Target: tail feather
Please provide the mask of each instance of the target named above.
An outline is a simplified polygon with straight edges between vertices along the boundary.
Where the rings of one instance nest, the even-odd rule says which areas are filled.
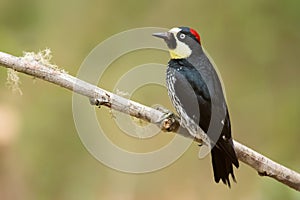
[[[212,162],[214,174],[214,179],[217,183],[221,180],[223,181],[222,182],[230,187],[231,186],[229,177],[229,173],[231,176],[233,181],[236,182],[233,170],[233,164],[238,169],[239,165],[235,152],[231,143],[226,142],[221,140],[217,144],[212,150],[211,152],[212,156]]]

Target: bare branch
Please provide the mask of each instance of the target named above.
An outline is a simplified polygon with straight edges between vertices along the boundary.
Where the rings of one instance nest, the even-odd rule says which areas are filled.
[[[147,121],[159,125],[162,130],[167,131],[176,131],[179,127],[179,118],[176,116],[169,113],[168,114],[159,110],[148,107],[141,104],[124,98],[81,80],[76,78],[57,68],[51,67],[36,60],[25,59],[24,57],[17,57],[1,52],[0,53],[0,65],[32,76],[55,84],[70,90],[87,97],[90,99],[97,99],[91,103],[98,105],[103,105],[127,114]],[[238,142],[234,141],[235,149],[239,160],[252,167],[262,176],[268,176],[296,190],[300,191],[300,174],[277,163]],[[194,140],[198,142],[202,141],[201,135],[198,135]],[[183,133],[179,133],[186,137],[190,137]]]

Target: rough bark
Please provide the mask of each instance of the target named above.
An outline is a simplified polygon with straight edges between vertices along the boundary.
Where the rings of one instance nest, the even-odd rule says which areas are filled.
[[[162,130],[167,131],[174,131],[178,130],[179,124],[179,119],[176,115],[164,112],[160,110],[148,107],[136,102],[124,98],[81,80],[78,79],[57,68],[49,66],[35,60],[26,59],[23,57],[16,57],[12,55],[0,52],[0,65],[14,70],[52,83],[85,96],[92,100],[91,104],[103,105],[127,114],[147,121],[159,125]],[[235,150],[239,160],[255,169],[260,176],[268,176],[296,190],[300,191],[300,174],[275,162],[240,143],[234,140]],[[200,142],[202,141],[201,134],[198,134],[197,138],[194,138],[195,141]],[[183,133],[179,133],[186,137],[190,137]]]

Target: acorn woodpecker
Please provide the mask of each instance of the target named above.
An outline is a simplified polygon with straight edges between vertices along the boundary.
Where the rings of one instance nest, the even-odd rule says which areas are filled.
[[[221,180],[230,187],[229,173],[235,182],[233,169],[233,165],[237,168],[240,166],[235,152],[231,135],[231,127],[229,114],[221,83],[215,70],[212,63],[205,53],[202,47],[200,37],[194,29],[186,27],[177,27],[163,33],[154,33],[153,36],[164,39],[168,47],[170,53],[171,59],[168,64],[166,75],[167,88],[169,96],[181,119],[181,125],[187,129],[192,136],[195,136],[195,130],[190,128],[194,126],[199,127],[208,137],[210,142],[212,159],[212,163],[214,174],[214,179],[217,183]]]

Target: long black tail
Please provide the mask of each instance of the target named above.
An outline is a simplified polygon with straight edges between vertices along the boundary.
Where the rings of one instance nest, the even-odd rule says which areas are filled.
[[[234,150],[232,140],[228,141],[226,141],[221,138],[220,138],[216,145],[212,150],[211,152],[212,158],[212,162],[214,174],[214,178],[216,183],[218,183],[221,179],[224,184],[226,184],[230,187],[229,173],[231,176],[234,182],[236,182],[235,177],[233,171],[233,165],[237,168],[239,167],[239,163]]]

